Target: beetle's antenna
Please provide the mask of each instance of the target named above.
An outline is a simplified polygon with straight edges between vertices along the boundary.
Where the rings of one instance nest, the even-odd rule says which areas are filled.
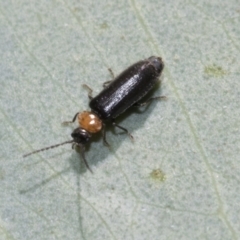
[[[27,154],[23,155],[23,157],[26,157],[33,154],[43,151],[58,147],[62,145],[70,143],[74,143],[74,140],[68,140],[70,141],[66,141],[59,144],[48,146],[50,147],[47,147],[37,150],[31,152]]]

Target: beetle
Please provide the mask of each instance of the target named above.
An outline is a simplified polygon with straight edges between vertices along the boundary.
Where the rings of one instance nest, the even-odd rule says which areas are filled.
[[[132,135],[128,131],[127,129],[117,124],[114,120],[121,114],[134,105],[137,106],[142,106],[151,102],[152,100],[162,98],[162,96],[150,98],[146,102],[140,103],[141,99],[156,85],[164,67],[164,63],[160,57],[152,56],[144,60],[139,61],[130,66],[114,79],[111,81],[104,83],[104,89],[96,96],[92,98],[92,89],[86,85],[84,85],[88,90],[89,103],[90,111],[77,112],[71,121],[64,122],[64,124],[73,123],[77,119],[79,125],[71,134],[72,139],[59,144],[54,145],[37,150],[24,155],[23,158],[33,154],[60,146],[66,144],[71,143],[73,149],[76,145],[79,147],[81,156],[87,168],[92,172],[92,171],[87,162],[84,155],[85,150],[85,146],[90,140],[93,134],[97,133],[103,130],[103,140],[106,146],[110,146],[106,139],[106,134],[105,125],[109,122],[114,126],[124,131],[133,139]]]

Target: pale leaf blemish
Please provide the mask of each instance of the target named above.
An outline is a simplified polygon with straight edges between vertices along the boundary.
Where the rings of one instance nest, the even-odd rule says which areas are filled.
[[[211,77],[221,77],[225,75],[226,75],[226,71],[221,67],[214,64],[212,65],[205,66],[204,71],[204,73]]]
[[[166,176],[164,172],[160,169],[154,169],[150,174],[151,179],[152,179],[159,182],[164,182],[166,180]]]

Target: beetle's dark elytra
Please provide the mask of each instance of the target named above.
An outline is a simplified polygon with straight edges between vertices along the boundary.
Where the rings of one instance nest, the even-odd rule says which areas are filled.
[[[90,101],[89,105],[93,112],[97,114],[102,120],[114,119],[134,104],[140,100],[155,86],[162,71],[164,66],[163,62],[161,58],[153,56],[145,60],[140,61],[130,66],[117,77],[104,89],[95,97]]]

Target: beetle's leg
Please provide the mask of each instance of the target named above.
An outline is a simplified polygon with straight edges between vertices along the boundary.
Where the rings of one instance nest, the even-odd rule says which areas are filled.
[[[110,73],[112,77],[113,80],[115,77],[113,72],[111,68],[108,68],[108,70]]]
[[[76,142],[73,142],[72,147],[72,149],[75,149],[76,146]]]
[[[103,140],[104,144],[108,147],[110,147],[110,145],[106,139],[106,127],[104,123],[103,130]]]
[[[103,83],[103,87],[105,88],[114,80],[111,80],[107,81]],[[112,79],[116,78],[114,76],[114,74],[111,68],[108,68],[108,72],[109,70],[111,77],[112,75]]]
[[[88,170],[92,173],[93,173],[93,172],[88,164],[88,163],[85,157],[85,147],[82,146],[82,145],[78,145],[80,146],[80,154]]]
[[[88,164],[87,160],[86,160],[85,156],[84,152],[85,154],[85,147],[81,144],[75,142],[75,144],[74,142],[72,146],[74,149],[77,145],[78,149],[80,149],[80,153],[81,157],[82,158],[85,165],[90,172],[93,173],[93,172]]]
[[[150,98],[144,102],[140,103],[140,102],[135,103],[134,106],[139,107],[145,106],[151,103],[153,100],[166,99],[166,96],[157,96],[159,97],[154,97]]]
[[[79,113],[78,111],[74,116],[72,120],[73,121],[65,121],[61,123],[64,125],[68,125],[66,124],[74,123]]]
[[[134,140],[134,138],[129,132],[127,129],[117,124],[116,123],[114,119],[112,119],[112,122],[113,126],[114,126],[122,130],[126,133],[128,134],[128,136],[132,139],[130,140]]]
[[[103,83],[103,88],[105,88],[113,81],[111,80],[107,81]]]
[[[93,98],[92,93],[93,91],[88,85],[84,84],[82,86],[87,89],[88,93],[88,96],[90,100]]]

